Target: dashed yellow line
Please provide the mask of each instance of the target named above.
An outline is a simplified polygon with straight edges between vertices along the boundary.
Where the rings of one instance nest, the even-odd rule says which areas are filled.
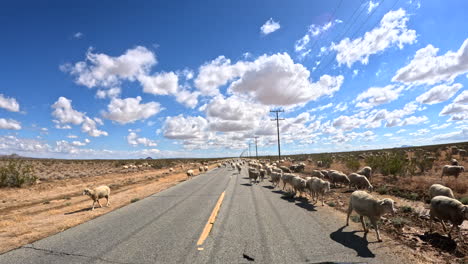
[[[199,239],[197,243],[197,246],[201,246],[204,242],[208,236],[213,226],[222,203],[225,195],[225,192],[223,192],[220,196],[208,220],[202,233],[201,234]],[[199,250],[203,250],[202,248],[198,248]]]

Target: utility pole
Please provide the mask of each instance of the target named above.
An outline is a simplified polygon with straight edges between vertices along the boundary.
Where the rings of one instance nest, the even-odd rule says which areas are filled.
[[[258,159],[258,155],[257,144],[257,140],[258,136],[253,137],[255,138],[255,144],[256,156],[257,161]]]
[[[251,142],[248,143],[249,147],[249,158],[251,158],[251,152],[250,148],[251,146]]]
[[[278,147],[278,163],[280,159],[281,161],[281,154],[280,143],[279,126],[279,120],[285,120],[283,119],[279,119],[279,112],[284,112],[284,110],[271,110],[270,112],[276,113],[276,117],[275,119],[271,119],[271,121],[275,121],[276,119],[277,127],[277,131]]]

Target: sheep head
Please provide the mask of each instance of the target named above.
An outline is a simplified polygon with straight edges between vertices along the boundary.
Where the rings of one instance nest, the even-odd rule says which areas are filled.
[[[91,190],[89,188],[85,188],[83,192],[83,195],[87,195],[90,196],[91,194]]]
[[[468,205],[464,205],[466,206],[463,206],[462,211],[462,215],[463,215],[465,220],[468,220]]]
[[[387,213],[391,213],[394,215],[396,211],[396,210],[394,207],[395,202],[392,199],[386,198],[381,200],[380,199],[379,204],[380,206],[383,214]]]

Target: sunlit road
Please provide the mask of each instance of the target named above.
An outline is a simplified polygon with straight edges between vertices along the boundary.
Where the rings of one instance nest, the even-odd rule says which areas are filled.
[[[268,181],[252,186],[248,185],[247,172],[244,168],[240,175],[229,167],[210,171],[159,193],[53,236],[0,255],[0,263],[197,263],[311,263],[328,262],[405,263],[384,247],[382,243],[375,243],[375,234],[368,235],[369,243],[362,238],[362,232],[357,232],[351,227],[342,228],[345,221],[344,216],[334,212],[330,208],[314,207],[307,200],[286,198],[281,191],[272,189]],[[220,197],[225,192],[216,220],[210,233],[201,245],[197,244]]]

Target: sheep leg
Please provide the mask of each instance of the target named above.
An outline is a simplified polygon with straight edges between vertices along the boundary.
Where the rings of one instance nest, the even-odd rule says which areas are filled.
[[[350,225],[349,224],[349,219],[351,214],[353,210],[352,206],[350,203],[348,209],[347,213],[346,226]]]
[[[379,242],[382,242],[382,239],[381,239],[378,227],[377,221],[374,219],[370,218],[370,221],[371,223],[374,227],[376,231],[377,237]]]
[[[362,216],[360,216],[360,220],[364,230],[364,234],[367,235],[368,231],[368,229],[367,229],[365,224],[364,221],[364,217]]]
[[[97,202],[100,207],[101,208],[102,208],[102,204],[101,206],[100,202],[98,198]]]
[[[324,206],[324,194],[322,192],[322,206]]]
[[[447,229],[445,223],[444,224],[443,220],[440,220],[441,223],[443,228],[444,232],[447,232]]]
[[[93,201],[92,208],[93,211],[95,207],[94,208],[95,204],[95,201]]]
[[[108,207],[110,203],[109,200],[109,196],[106,196],[107,204],[106,202],[106,207]]]
[[[452,224],[452,228],[450,230],[448,234],[449,238],[451,238],[451,234],[454,228],[458,226],[454,224]]]

